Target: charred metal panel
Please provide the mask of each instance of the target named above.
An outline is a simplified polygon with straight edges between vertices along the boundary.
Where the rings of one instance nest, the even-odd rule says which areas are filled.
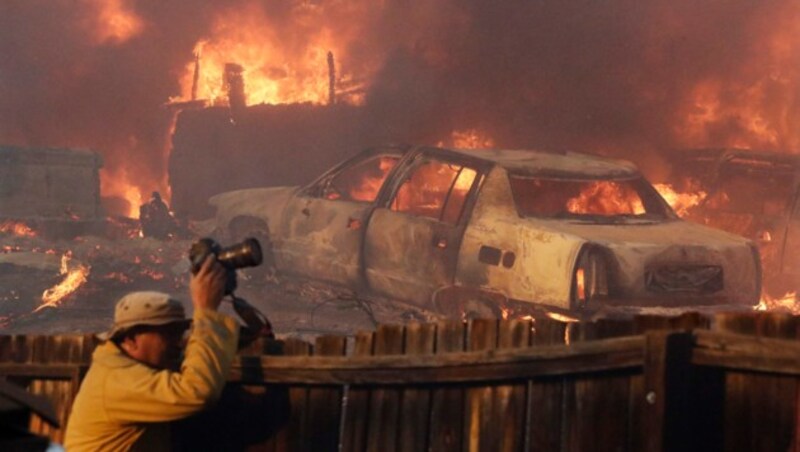
[[[365,223],[368,212],[371,207],[369,203],[338,200],[335,201],[302,195],[292,199],[286,207],[281,228],[279,258],[284,269],[318,279],[354,287],[360,283],[360,255]]]
[[[760,287],[758,266],[753,257],[749,240],[717,230],[682,221],[670,221],[650,224],[599,225],[564,223],[562,229],[577,236],[582,236],[611,251],[618,270],[615,275],[619,299],[613,302],[624,303],[625,299],[636,300],[639,305],[687,304],[680,298],[692,296],[691,304],[730,304],[753,305],[758,303]],[[645,276],[649,269],[676,266],[720,266],[725,277],[722,290],[700,295],[707,295],[706,299],[687,293],[657,293],[647,290]]]
[[[297,191],[298,187],[270,187],[268,188],[258,188],[233,191],[220,194],[209,199],[209,204],[216,209],[215,224],[220,233],[228,235],[230,225],[236,218],[245,217],[250,217],[258,219],[266,223],[268,228],[273,245],[280,242],[283,233],[280,222],[286,205],[291,196]],[[224,237],[227,239],[240,240],[242,237]]]
[[[457,258],[460,231],[456,226],[430,219],[392,211],[385,208],[375,210],[370,220],[364,252],[365,271],[368,284],[372,290],[429,308],[433,295],[438,289],[452,284]]]
[[[60,218],[72,220],[75,215],[82,220],[91,220],[103,217],[100,206],[100,193],[99,170],[102,166],[102,161],[99,155],[88,150],[19,148],[13,147],[0,147],[0,205],[2,209],[0,216],[20,219],[27,218]]]
[[[545,224],[540,227],[533,220],[520,218],[515,209],[505,170],[497,166],[487,177],[472,215],[472,219],[466,230],[460,253],[456,278],[456,284],[468,287],[485,287],[499,292],[512,299],[523,301],[546,304],[566,309],[569,308],[572,272],[577,254],[584,240],[560,232]],[[489,246],[502,250],[506,253],[513,252],[515,257],[511,265],[489,266],[479,260],[480,248]]]

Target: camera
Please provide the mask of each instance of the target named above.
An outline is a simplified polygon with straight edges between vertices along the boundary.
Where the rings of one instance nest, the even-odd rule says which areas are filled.
[[[231,295],[237,287],[236,269],[258,266],[262,263],[263,259],[260,243],[254,238],[249,238],[228,247],[223,247],[212,238],[203,238],[192,244],[189,253],[189,259],[191,263],[191,270],[193,274],[197,273],[207,256],[213,254],[221,265],[226,269],[227,277],[225,287],[225,295]]]

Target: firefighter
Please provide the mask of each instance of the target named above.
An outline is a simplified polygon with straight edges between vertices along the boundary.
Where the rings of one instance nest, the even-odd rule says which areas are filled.
[[[143,236],[164,239],[168,238],[178,230],[177,223],[171,212],[158,191],[153,191],[150,201],[140,206],[140,220]]]
[[[226,279],[225,269],[210,255],[190,281],[190,290],[194,311],[188,343],[184,348],[183,337],[190,325],[180,302],[163,293],[155,292],[133,292],[120,299],[115,308],[114,321],[112,329],[100,337],[106,340],[93,352],[92,363],[76,397],[66,430],[65,446],[68,451],[111,450],[169,450],[171,446],[170,421],[186,418],[204,410],[219,398],[236,353],[239,330],[238,321],[217,311],[223,296]]]

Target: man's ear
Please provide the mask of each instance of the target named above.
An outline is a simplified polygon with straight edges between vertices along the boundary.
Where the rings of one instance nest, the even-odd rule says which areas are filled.
[[[123,350],[129,353],[134,352],[138,349],[138,344],[135,339],[137,337],[134,335],[127,336],[121,341],[120,346]]]

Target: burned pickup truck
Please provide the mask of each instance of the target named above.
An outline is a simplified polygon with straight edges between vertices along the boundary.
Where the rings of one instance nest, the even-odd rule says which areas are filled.
[[[680,220],[633,164],[584,154],[502,150],[463,150],[401,146],[370,149],[339,165],[305,187],[274,187],[232,191],[212,197],[218,231],[225,240],[237,240],[246,235],[261,237],[278,271],[343,285],[357,291],[394,298],[447,314],[500,315],[502,310],[534,305],[569,312],[590,312],[608,305],[638,306],[757,305],[760,289],[760,266],[757,248],[748,239]]]

